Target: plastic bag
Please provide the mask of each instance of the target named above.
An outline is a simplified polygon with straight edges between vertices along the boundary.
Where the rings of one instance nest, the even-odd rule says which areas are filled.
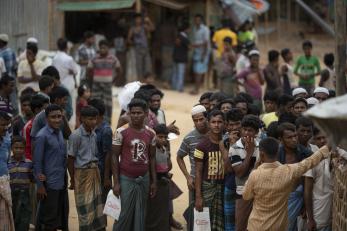
[[[194,226],[193,230],[196,231],[211,231],[210,216],[209,212],[209,208],[208,207],[204,207],[202,212],[198,212],[194,207]]]
[[[116,220],[118,220],[120,215],[121,209],[121,201],[120,197],[117,197],[114,195],[112,190],[110,190],[107,196],[107,198],[103,212],[103,214],[107,215],[111,217]]]

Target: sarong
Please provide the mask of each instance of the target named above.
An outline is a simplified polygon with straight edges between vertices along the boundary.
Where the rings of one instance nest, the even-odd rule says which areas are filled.
[[[161,179],[157,181],[157,192],[155,197],[153,198],[149,198],[148,201],[147,209],[146,224],[146,231],[170,231],[169,214],[169,203],[168,203],[170,196],[170,188],[169,181],[164,179]]]
[[[288,231],[296,231],[298,230],[297,223],[297,218],[300,214],[303,206],[303,186],[300,184],[296,189],[296,190],[290,193],[288,200]]]
[[[110,83],[105,83],[93,82],[92,89],[92,97],[95,98],[99,99],[103,101],[105,105],[105,110],[104,119],[109,123],[111,123],[112,113],[112,85],[114,84]]]
[[[211,231],[224,231],[224,210],[223,203],[224,199],[223,197],[224,187],[223,183],[222,183],[203,181],[202,183],[202,187],[201,192],[202,190],[203,203],[204,207],[209,207],[211,226]]]
[[[15,230],[14,226],[14,222],[12,212],[12,206],[11,191],[9,181],[9,177],[7,176],[1,176],[0,179],[0,230],[3,231],[13,231]]]
[[[121,199],[121,211],[120,216],[118,222],[113,225],[113,231],[145,231],[145,222],[147,202],[149,194],[149,174],[147,173],[146,175],[135,178],[131,178],[120,174]]]
[[[32,209],[31,205],[29,188],[25,188],[27,189],[16,189],[12,190],[11,194],[12,196],[13,206],[12,208],[16,231],[25,231],[29,230],[29,226],[31,219]]]
[[[253,201],[251,200],[247,201],[242,199],[237,199],[236,202],[235,221],[236,230],[239,231],[246,231],[247,229],[248,221],[250,214],[252,210]]]
[[[225,227],[225,231],[235,231],[235,190],[232,190],[226,187],[224,189],[224,211]]]
[[[90,231],[103,229],[106,225],[106,217],[103,213],[104,205],[102,201],[101,178],[96,164],[91,168],[79,169],[75,169],[75,191],[74,189],[75,196],[76,206],[78,214],[79,224],[79,230],[82,231],[86,230]]]

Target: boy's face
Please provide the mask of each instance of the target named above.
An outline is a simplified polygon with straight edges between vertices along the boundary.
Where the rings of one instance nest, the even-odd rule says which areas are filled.
[[[254,55],[250,57],[250,63],[251,67],[255,68],[253,67],[259,67],[259,63],[260,57],[258,55]]]
[[[232,109],[232,104],[228,103],[225,103],[221,105],[221,111],[224,113],[226,113]]]
[[[246,115],[248,111],[248,108],[247,103],[243,102],[240,102],[236,104],[235,107],[240,110],[243,115]]]
[[[83,117],[82,115],[81,120],[86,129],[92,131],[90,130],[94,130],[96,126],[97,122],[97,116],[91,116]]]
[[[211,118],[210,117],[209,123],[209,127],[211,132],[215,134],[219,134],[223,131],[224,123],[223,117],[220,115],[216,115],[218,116],[215,116]]]
[[[316,145],[320,148],[327,144],[327,139],[325,135],[321,132],[318,133],[318,134],[314,136],[314,140],[315,144]]]
[[[293,110],[293,114],[298,117],[299,116],[304,112],[307,110],[307,105],[303,102],[296,102],[298,103],[294,104]]]
[[[305,46],[303,49],[305,56],[311,56],[312,50],[313,49],[309,46]]]
[[[308,127],[300,125],[297,129],[297,133],[299,141],[302,144],[307,144],[310,139],[312,138],[313,134],[313,130],[311,126],[308,126]]]
[[[201,99],[200,104],[205,107],[208,112],[210,109],[210,100],[207,98],[202,100]]]
[[[88,99],[91,97],[91,93],[90,89],[86,89],[84,93],[85,98]]]
[[[244,138],[248,137],[255,138],[258,132],[258,130],[253,129],[255,128],[249,127],[241,127],[241,137]]]
[[[58,110],[54,111],[52,111],[48,114],[47,119],[47,121],[48,125],[54,129],[59,129],[62,123],[63,115],[62,111]]]
[[[22,158],[25,152],[25,144],[21,142],[15,142],[12,146],[12,150],[13,154],[16,159]]]
[[[100,50],[100,55],[105,56],[108,54],[109,48],[107,45],[102,45],[98,48],[100,48],[99,52]]]
[[[167,140],[168,136],[165,134],[157,134],[156,137],[156,143],[161,147],[166,145],[167,144]]]
[[[226,125],[226,129],[229,133],[235,131],[239,131],[240,133],[241,129],[241,121],[228,121]]]
[[[289,61],[293,60],[293,54],[290,50],[286,57],[286,60]]]
[[[132,107],[129,112],[131,121],[133,125],[137,125],[138,126],[143,125],[145,117],[146,119],[147,113],[147,112],[144,111],[142,107]]]
[[[277,107],[277,103],[274,101],[269,100],[265,100],[264,102],[265,108],[265,112],[268,113],[276,111]]]
[[[31,116],[33,112],[31,111],[30,102],[31,101],[25,101],[21,103],[21,110],[23,115],[26,116]]]
[[[62,97],[64,98],[60,98],[56,99],[55,105],[56,104],[60,106],[60,107],[65,108],[68,102],[68,97],[66,96]]]

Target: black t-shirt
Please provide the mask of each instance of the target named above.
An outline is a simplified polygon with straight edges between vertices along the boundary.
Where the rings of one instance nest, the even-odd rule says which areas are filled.
[[[186,63],[188,62],[188,58],[189,46],[190,42],[187,35],[183,32],[182,32],[178,35],[177,39],[179,42],[175,44],[174,50],[173,53],[173,58],[174,62],[179,63]]]

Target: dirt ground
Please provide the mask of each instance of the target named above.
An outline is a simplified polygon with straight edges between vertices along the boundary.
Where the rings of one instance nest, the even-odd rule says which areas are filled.
[[[193,123],[190,114],[191,107],[198,102],[198,96],[190,96],[187,89],[185,93],[180,93],[164,90],[165,95],[162,103],[162,107],[165,111],[168,124],[176,119],[176,124],[180,129],[181,135],[175,140],[171,142],[172,152],[173,172],[173,179],[184,193],[179,198],[174,201],[174,217],[183,224],[186,224],[182,215],[187,206],[188,200],[188,195],[186,181],[177,164],[176,159],[176,153],[183,138],[193,127]],[[263,68],[267,62],[267,52],[270,48],[273,49],[291,48],[293,50],[295,57],[300,54],[302,54],[301,45],[303,39],[295,32],[282,27],[281,36],[278,36],[276,32],[268,36],[268,41],[264,36],[260,37],[259,44],[260,44],[259,49],[261,52],[261,63]],[[306,34],[304,39],[309,39],[313,42],[314,46],[313,54],[318,56],[321,61],[325,53],[330,52],[334,52],[334,40],[329,36],[322,34]],[[78,219],[74,199],[73,192],[69,191],[70,207],[69,224],[72,231],[78,230]],[[114,115],[112,123],[114,129],[120,110],[117,100],[114,101]],[[113,221],[109,218],[107,230],[112,230]],[[188,158],[185,159],[188,170],[189,168],[189,162]],[[115,89],[115,95],[119,89]]]

